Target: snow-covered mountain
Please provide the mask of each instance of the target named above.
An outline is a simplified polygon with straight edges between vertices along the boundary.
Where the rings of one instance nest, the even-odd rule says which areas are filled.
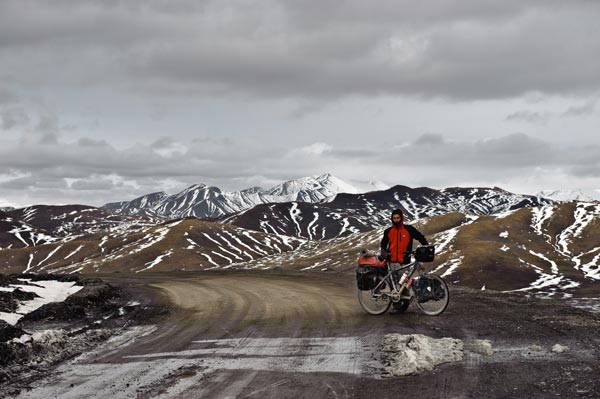
[[[600,203],[587,201],[560,203],[540,197],[515,194],[496,188],[449,188],[441,190],[396,186],[389,189],[356,194],[342,193],[315,203],[297,201],[260,204],[245,210],[208,221],[191,218],[165,221],[161,218],[125,215],[82,205],[54,206],[36,206],[0,213],[0,273],[29,272],[93,273],[98,272],[134,272],[242,268],[247,269],[334,270],[344,272],[353,271],[358,250],[378,247],[384,226],[389,224],[390,210],[402,207],[409,222],[416,225],[437,248],[436,260],[427,268],[446,277],[450,284],[462,284],[475,288],[540,292],[551,295],[576,295],[596,297],[600,281],[600,248],[597,243],[600,225]],[[239,203],[248,198],[264,195],[265,189],[252,188],[235,193],[224,193],[213,187],[196,185],[173,196],[156,193],[131,204],[139,211],[152,203],[156,212],[175,213],[183,209],[208,211],[195,207],[216,205],[215,198],[234,198]],[[321,189],[319,181],[307,179],[302,184],[286,182],[271,193],[276,196],[292,195],[307,187]]]
[[[312,203],[318,203],[332,200],[338,193],[351,193],[355,194],[363,192],[354,186],[328,173],[320,176],[311,176],[285,182],[269,189],[255,187],[233,192],[225,192],[216,187],[200,184],[191,186],[184,190],[173,195],[168,195],[163,192],[153,193],[128,201],[105,204],[104,208],[124,214],[158,216],[168,218],[178,218],[192,216],[200,218],[212,218],[239,212],[249,209],[260,204],[289,202],[296,201]]]
[[[72,273],[148,272],[242,268],[250,270],[279,269],[302,271],[320,271],[353,272],[358,252],[364,248],[378,249],[383,227],[357,233],[346,224],[352,220],[350,216],[337,220],[347,231],[330,239],[320,239],[322,225],[313,229],[317,222],[313,212],[301,222],[299,208],[294,208],[287,222],[296,235],[310,231],[313,239],[287,236],[278,231],[274,220],[269,223],[276,229],[269,234],[229,225],[190,218],[137,228],[113,229],[77,237],[72,240],[55,242],[21,248],[12,247],[0,249],[0,273],[30,272],[35,273],[57,272]],[[424,265],[428,270],[443,276],[449,284],[458,284],[478,289],[509,290],[541,293],[566,297],[573,295],[596,299],[600,282],[600,248],[597,243],[600,226],[600,203],[574,202],[522,208],[523,202],[499,191],[481,189],[470,197],[480,200],[473,209],[457,200],[453,206],[482,212],[481,203],[487,202],[494,209],[510,209],[502,214],[468,214],[456,212],[421,218],[414,223],[436,247],[435,261]],[[450,191],[455,195],[465,194],[460,188],[441,191],[440,199]],[[327,208],[331,203],[303,204]],[[412,202],[417,203],[417,189],[412,189]],[[400,188],[392,188],[387,194],[393,197]],[[365,205],[364,198],[362,203],[354,197],[356,206]],[[435,207],[418,211],[435,212]],[[333,223],[324,230],[334,229]],[[271,204],[266,206],[279,206],[287,204]]]
[[[472,215],[494,215],[512,211],[522,208],[554,203],[553,201],[533,196],[514,194],[498,188],[450,188],[442,190],[436,190],[428,188],[411,188],[404,186],[396,186],[387,190],[370,192],[362,194],[339,194],[332,201],[315,204],[303,202],[294,202],[263,204],[239,213],[218,218],[222,222],[233,224],[243,228],[270,233],[320,240],[346,236],[353,233],[370,231],[388,224],[391,210],[398,208],[402,208],[408,221],[455,212]]]
[[[552,190],[548,189],[549,190],[543,190],[536,194],[539,197],[546,198],[561,202],[578,201],[600,201],[600,190],[593,190],[571,189]]]
[[[359,190],[359,193],[365,193],[373,191],[381,191],[389,189],[390,187],[389,185],[381,181],[368,181],[352,180],[348,182]]]

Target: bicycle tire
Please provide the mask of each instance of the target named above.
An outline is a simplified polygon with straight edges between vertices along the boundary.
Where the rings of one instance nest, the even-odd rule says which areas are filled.
[[[384,282],[380,288],[375,293],[375,290],[368,290],[364,291],[358,290],[358,300],[364,311],[372,315],[380,315],[385,313],[390,307],[392,302],[389,294],[390,290],[389,283]],[[379,275],[378,279],[378,283],[385,279]]]
[[[433,274],[423,274],[420,278],[425,277],[439,282],[439,287],[435,290],[439,292],[435,292],[434,297],[425,301],[420,301],[419,296],[415,294],[415,301],[418,308],[425,314],[431,316],[437,316],[444,312],[449,304],[450,294],[447,284],[441,277]],[[427,289],[432,290],[433,285],[430,285]]]

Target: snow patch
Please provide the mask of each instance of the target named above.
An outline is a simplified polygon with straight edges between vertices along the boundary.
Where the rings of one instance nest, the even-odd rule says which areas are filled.
[[[552,347],[552,351],[556,353],[561,353],[565,352],[569,350],[569,347],[558,344],[556,344]]]
[[[473,341],[465,343],[464,348],[469,351],[487,356],[492,356],[495,352],[494,348],[489,340],[480,340],[478,339]]]
[[[382,362],[387,373],[393,376],[402,376],[419,374],[425,372],[431,371],[437,366],[444,363],[455,362],[463,360],[464,354],[463,347],[463,343],[460,339],[450,338],[446,338],[436,339],[420,334],[403,335],[399,334],[388,334],[384,336],[384,341],[382,347]]]
[[[62,282],[50,280],[46,281],[36,281],[34,285],[12,285],[12,287],[19,288],[24,291],[32,292],[40,296],[29,301],[22,301],[15,313],[0,312],[0,320],[3,320],[12,325],[14,325],[25,315],[35,310],[48,303],[55,302],[62,302],[69,296],[75,293],[83,288],[83,286],[76,286],[74,282]],[[21,280],[25,282],[30,280]]]
[[[144,264],[148,266],[146,268],[136,271],[136,273],[137,273],[150,269],[160,263],[163,259],[172,255],[174,250],[170,249],[163,254],[159,255],[156,259],[150,262]]]

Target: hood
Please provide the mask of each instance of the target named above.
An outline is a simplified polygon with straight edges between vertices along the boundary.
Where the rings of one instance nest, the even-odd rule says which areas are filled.
[[[394,211],[393,209],[391,216],[390,215],[390,220],[392,220],[393,216],[393,215],[397,214],[401,216],[401,219],[400,224],[403,224],[404,222],[404,218],[403,211],[400,209],[396,209]]]

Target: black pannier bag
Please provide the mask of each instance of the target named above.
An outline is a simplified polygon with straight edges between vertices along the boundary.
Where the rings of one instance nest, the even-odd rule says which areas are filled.
[[[432,245],[428,246],[423,246],[416,249],[415,253],[415,257],[417,261],[422,262],[432,262],[434,259],[435,251],[435,247]]]
[[[413,283],[412,287],[416,297],[419,303],[423,303],[432,300],[439,300],[445,298],[445,292],[442,286],[440,280],[426,276],[422,276],[417,280]]]
[[[374,289],[377,284],[378,280],[377,278],[379,273],[380,268],[367,266],[359,266],[356,271],[356,275],[357,285],[358,289],[363,291],[368,290]]]

